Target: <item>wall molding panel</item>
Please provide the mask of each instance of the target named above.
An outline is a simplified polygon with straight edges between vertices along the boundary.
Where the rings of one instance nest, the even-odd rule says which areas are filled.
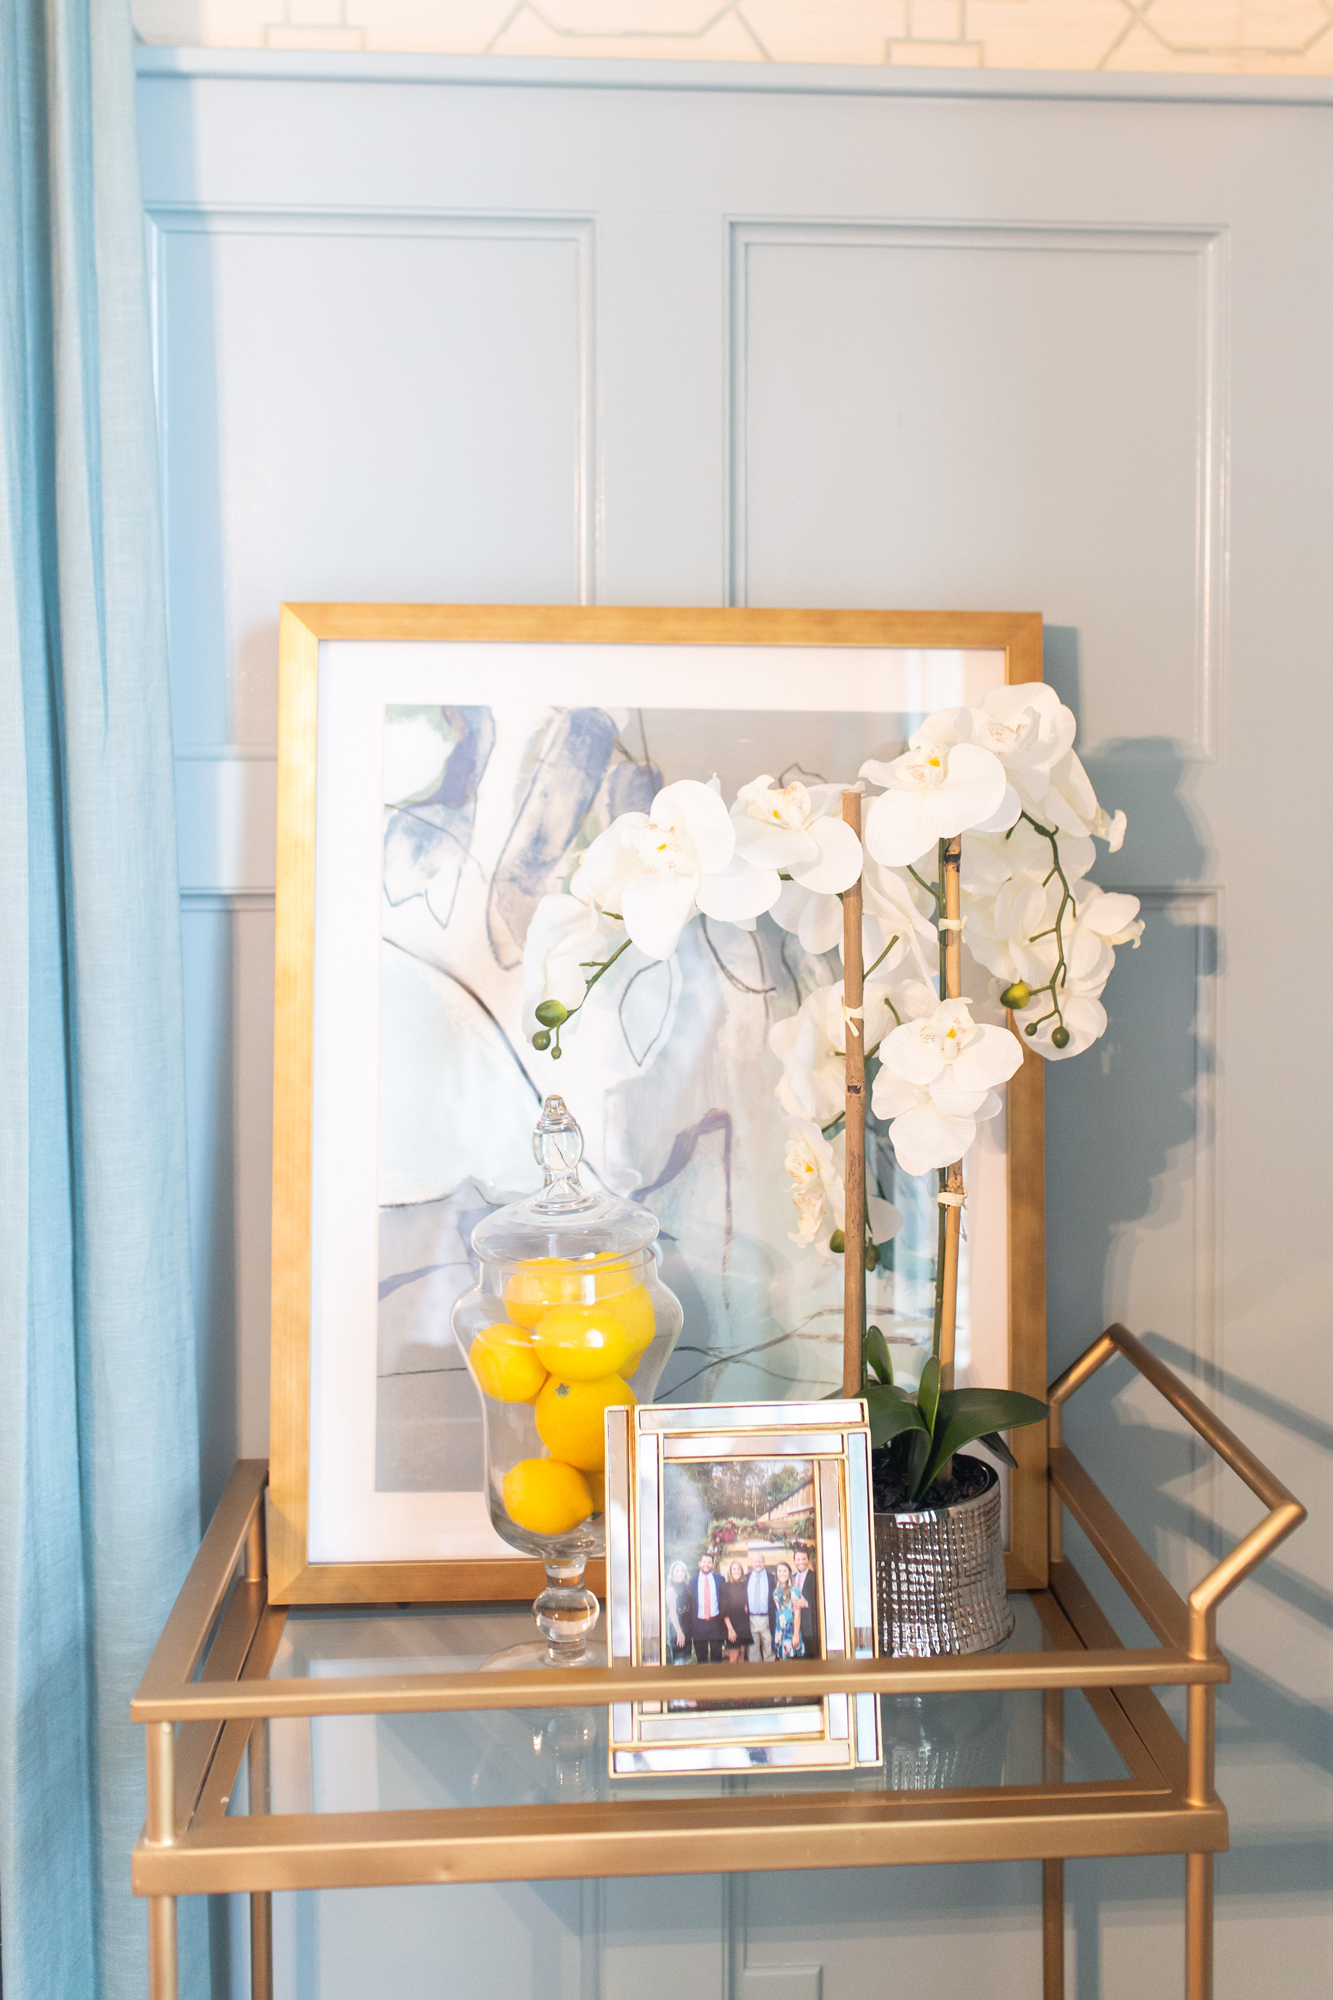
[[[597,602],[601,574],[598,412],[596,222],[590,214],[399,204],[240,203],[149,199],[145,213],[154,372],[158,405],[165,568],[179,745],[272,736],[278,605],[281,597],[489,598],[501,593],[478,523],[513,514],[515,536],[534,545],[540,598]],[[383,279],[383,251],[391,246],[569,254],[572,270],[508,257],[488,269],[495,328],[521,356],[511,409],[499,356],[490,381],[477,379],[487,348],[480,324],[467,321],[462,296],[478,270],[395,262],[383,300],[373,277],[354,287],[354,309],[331,311],[340,248],[361,244]],[[421,525],[387,541],[379,528],[397,487],[419,485],[433,438],[448,465],[451,452],[471,461],[472,503],[433,539]],[[333,463],[345,448],[352,495],[377,477],[386,488],[361,540],[335,570],[313,520],[336,495]],[[300,400],[313,398],[324,420],[301,452],[291,450]],[[370,328],[390,297],[402,307],[390,319],[383,356],[366,353]],[[433,382],[423,359],[434,336],[430,299],[449,308]],[[256,587],[264,555],[287,533],[297,553]],[[237,313],[239,299],[251,290],[265,298],[269,323]],[[391,411],[377,451],[367,398]],[[274,401],[281,368],[293,371],[293,398]],[[224,661],[233,699],[220,707],[214,688]],[[554,348],[569,349],[571,373],[555,382]],[[338,541],[355,536],[345,496]],[[497,447],[488,454],[480,434],[490,413]],[[354,358],[341,373],[331,358],[341,342]],[[235,253],[253,245],[253,278]],[[527,491],[534,453],[541,499]],[[466,363],[451,355],[448,341],[462,341]],[[202,341],[215,343],[210,376]],[[562,296],[559,313],[548,296],[552,282]],[[263,257],[263,245],[282,246],[279,258]],[[447,513],[443,481],[434,508]]]
[[[438,238],[483,241],[571,243],[577,260],[579,603],[596,603],[598,568],[597,523],[598,513],[595,328],[596,324],[595,217],[498,213],[483,214],[428,208],[345,208],[291,205],[232,207],[198,202],[158,203],[145,205],[154,377],[157,393],[164,474],[163,515],[165,539],[172,517],[165,481],[170,414],[164,394],[169,318],[165,261],[168,239],[185,235],[241,235]]]
[[[228,746],[217,749],[177,750],[175,762],[178,856],[182,895],[195,899],[212,893],[233,898],[265,896],[271,906],[275,884],[277,773],[276,750],[247,750]]]
[[[891,221],[731,218],[728,223],[727,522],[727,595],[733,605],[750,603],[752,392],[754,259],[757,253],[788,250],[959,254],[1185,260],[1190,268],[1193,293],[1194,430],[1188,441],[1192,495],[1192,557],[1191,704],[1183,731],[1174,732],[1169,751],[1195,762],[1214,762],[1218,756],[1220,695],[1225,634],[1227,553],[1229,239],[1226,228],[1151,227],[1113,223],[1026,223],[925,219]],[[1058,624],[1063,611],[1046,603],[1037,606]]]

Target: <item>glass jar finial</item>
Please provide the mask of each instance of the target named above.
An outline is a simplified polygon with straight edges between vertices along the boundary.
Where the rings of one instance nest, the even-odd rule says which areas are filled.
[[[560,1096],[552,1094],[546,1097],[540,1118],[534,1130],[532,1145],[535,1158],[543,1170],[545,1186],[533,1204],[534,1209],[567,1211],[592,1205],[597,1198],[582,1188],[577,1169],[583,1153],[583,1141],[580,1127]]]

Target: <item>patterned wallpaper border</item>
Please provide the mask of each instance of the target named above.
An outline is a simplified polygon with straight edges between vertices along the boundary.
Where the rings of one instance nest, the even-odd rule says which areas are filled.
[[[146,44],[197,47],[525,56],[574,56],[1040,70],[1310,76],[1333,75],[1333,0],[730,0],[432,0],[132,0],[136,31]]]

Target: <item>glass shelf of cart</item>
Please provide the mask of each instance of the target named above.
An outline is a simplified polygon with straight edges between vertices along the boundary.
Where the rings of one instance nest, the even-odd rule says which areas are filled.
[[[607,1708],[599,1707],[280,1719],[269,1723],[271,1813],[384,1811],[786,1793],[884,1789],[919,1792],[1036,1785],[1053,1781],[1042,1694],[1032,1689],[882,1697],[883,1768],[851,1774],[764,1772],[610,1779],[607,1766]],[[529,1616],[524,1608],[461,1606],[378,1610],[297,1608],[289,1613],[270,1678],[417,1673],[432,1675],[474,1671],[523,1632]],[[1063,1699],[1063,1783],[1113,1783],[1128,1778],[1127,1768],[1083,1692],[1070,1690]],[[1027,1594],[1014,1594],[1015,1631],[1004,1651],[1039,1652],[1052,1645]],[[243,1772],[228,1807],[232,1814],[247,1811]]]

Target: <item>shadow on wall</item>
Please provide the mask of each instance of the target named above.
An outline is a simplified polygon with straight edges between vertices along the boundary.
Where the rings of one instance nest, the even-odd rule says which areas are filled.
[[[1086,761],[1100,799],[1129,813],[1129,839],[1116,857],[1098,853],[1097,881],[1141,894],[1148,923],[1140,952],[1122,952],[1106,996],[1109,1030],[1095,1050],[1078,1062],[1051,1066],[1047,1078],[1047,1285],[1050,1375],[1056,1376],[1111,1319],[1121,1318],[1210,1400],[1226,1398],[1323,1454],[1333,1453],[1333,1428],[1293,1404],[1222,1369],[1213,1356],[1210,1306],[1194,1276],[1208,1265],[1213,1135],[1211,982],[1222,969],[1221,946],[1208,893],[1187,886],[1207,881],[1211,850],[1190,799],[1198,769],[1173,741],[1142,739],[1104,745]],[[1115,1361],[1081,1391],[1066,1418],[1066,1437],[1144,1544],[1178,1584],[1210,1567],[1237,1538],[1221,1533],[1212,1512],[1212,1456]],[[1072,1863],[1066,1881],[1077,1959],[1076,2000],[1104,2000],[1122,1988],[1128,1939],[1108,1942],[1128,1904],[1143,1911],[1144,1939],[1178,1921],[1184,1868],[1176,1859]],[[1231,1686],[1219,1691],[1218,1747],[1224,1797],[1227,1765],[1272,1758],[1333,1774],[1333,1717],[1266,1674],[1233,1660]],[[1219,1897],[1326,1894],[1333,1885],[1333,1845],[1295,1826],[1248,1834],[1242,1824],[1235,1848],[1217,1862]],[[1333,1594],[1280,1560],[1266,1563],[1244,1588],[1264,1592],[1323,1630],[1333,1629]],[[1069,1535],[1070,1553],[1130,1644],[1153,1640],[1082,1536]],[[1077,633],[1047,628],[1046,676],[1077,715],[1080,707]],[[1144,1323],[1162,1314],[1170,1335]]]

